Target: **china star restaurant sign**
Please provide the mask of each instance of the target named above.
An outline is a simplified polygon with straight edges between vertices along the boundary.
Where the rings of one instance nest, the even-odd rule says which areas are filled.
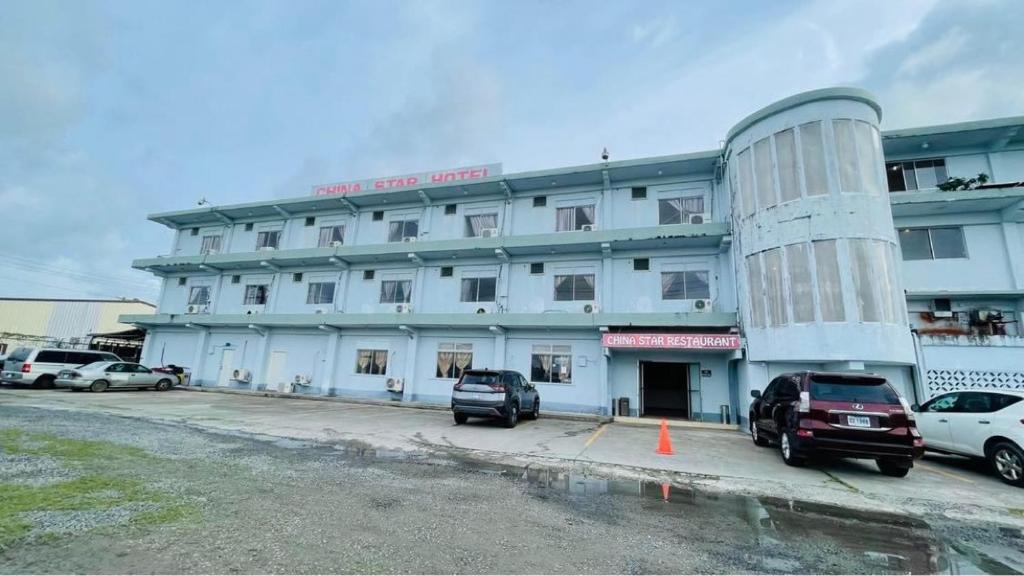
[[[382,191],[392,189],[441,184],[450,184],[475,181],[502,174],[502,163],[489,164],[403,175],[344,182],[317,185],[313,187],[313,196],[344,194],[345,195],[371,191]]]
[[[659,349],[712,350],[735,350],[740,348],[740,336],[732,334],[659,333],[603,333],[602,338],[602,347],[612,348]]]

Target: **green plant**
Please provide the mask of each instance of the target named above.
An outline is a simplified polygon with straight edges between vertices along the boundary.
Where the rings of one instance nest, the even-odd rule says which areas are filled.
[[[979,173],[976,177],[968,179],[957,177],[949,178],[943,183],[937,186],[940,191],[959,191],[972,190],[987,183],[991,178],[985,173]]]

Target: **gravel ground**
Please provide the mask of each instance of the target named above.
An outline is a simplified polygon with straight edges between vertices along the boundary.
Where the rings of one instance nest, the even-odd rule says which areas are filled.
[[[0,428],[94,441],[135,447],[141,452],[101,459],[104,474],[141,483],[156,502],[139,501],[98,511],[46,510],[25,513],[20,518],[33,526],[29,533],[0,550],[0,573],[380,573],[741,573],[756,572],[887,573],[963,571],[1007,572],[1023,566],[1021,532],[992,526],[892,518],[792,502],[708,494],[670,486],[666,502],[663,487],[635,481],[584,477],[541,469],[502,468],[429,454],[378,453],[363,446],[318,444],[213,433],[194,428],[111,416],[2,406]],[[0,452],[0,483],[45,486],[81,475],[80,463],[47,456],[29,456]],[[169,505],[186,505],[198,513],[151,522],[137,522],[138,514],[154,513]],[[120,497],[116,487],[93,495]]]

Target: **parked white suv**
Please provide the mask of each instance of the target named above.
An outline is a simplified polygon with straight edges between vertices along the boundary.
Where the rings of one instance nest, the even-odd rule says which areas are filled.
[[[999,389],[953,391],[937,396],[919,406],[913,406],[918,429],[924,440],[926,450],[986,459],[1004,482],[1018,486],[1024,486],[1024,398],[1024,391]]]
[[[0,384],[23,384],[49,388],[54,387],[57,374],[62,370],[69,369],[95,362],[106,361],[122,361],[119,357],[112,353],[86,350],[74,350],[28,347],[19,347],[9,354],[4,362],[0,371]]]

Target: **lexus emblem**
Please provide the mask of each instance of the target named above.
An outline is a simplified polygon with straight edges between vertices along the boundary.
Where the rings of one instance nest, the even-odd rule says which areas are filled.
[[[855,409],[858,410],[862,410],[864,409],[864,405],[863,404],[855,403],[851,406]]]

